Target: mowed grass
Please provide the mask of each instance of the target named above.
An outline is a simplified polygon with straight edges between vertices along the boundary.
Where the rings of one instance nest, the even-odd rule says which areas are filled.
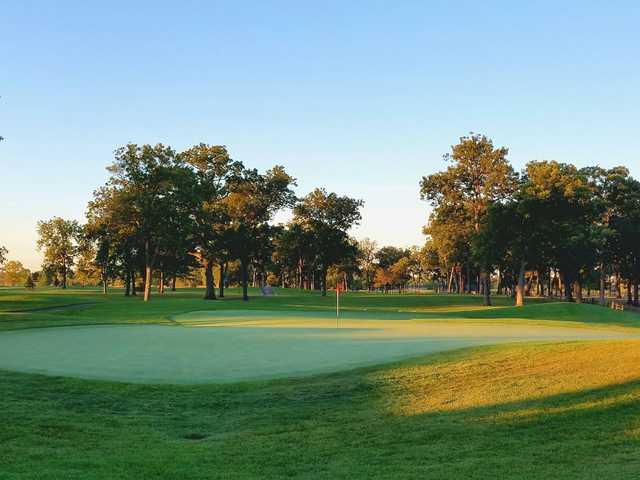
[[[143,303],[141,297],[124,297],[121,290],[113,288],[107,296],[93,288],[76,288],[65,290],[49,288],[31,291],[15,288],[0,288],[0,330],[51,326],[130,323],[171,323],[173,317],[184,313],[207,310],[228,310],[319,311],[335,311],[335,299],[333,291],[325,298],[317,292],[277,289],[277,296],[262,297],[257,289],[251,289],[252,299],[248,302],[242,302],[239,289],[227,289],[225,298],[212,301],[202,300],[202,289],[183,289],[160,296],[156,294],[148,304]],[[592,305],[576,305],[536,298],[527,299],[527,306],[523,308],[513,307],[513,299],[503,296],[494,296],[492,308],[481,307],[482,299],[477,295],[349,293],[341,297],[341,310],[359,312],[411,313],[414,318],[424,318],[429,320],[496,321],[523,321],[527,322],[552,321],[635,327],[640,326],[640,317],[635,313],[614,311]]]
[[[389,367],[354,371],[299,380],[197,387],[127,385],[1,373],[0,415],[4,427],[0,430],[2,478],[161,478],[168,479],[229,478],[606,478],[637,478],[640,467],[640,345],[633,341],[491,347],[436,355]]]
[[[43,478],[88,479],[139,478],[154,479],[247,478],[502,478],[525,479],[570,478],[638,478],[640,471],[640,340],[493,345],[430,355],[398,363],[300,379],[195,386],[149,385],[88,381],[0,371],[0,479]],[[117,294],[102,297],[97,291],[0,293],[0,328],[8,329],[90,323],[169,323],[172,315],[205,309],[330,310],[334,302],[309,293],[283,292],[274,298],[256,298],[245,305],[233,294],[225,301],[203,302],[196,291],[176,292],[145,305],[138,299],[125,299]],[[342,301],[347,309],[416,312],[431,320],[489,322],[586,322],[590,325],[637,327],[640,321],[636,315],[591,306],[533,302],[521,310],[510,307],[510,299],[496,299],[497,308],[481,311],[479,297],[465,296],[349,294]],[[27,297],[26,305],[50,306],[95,301],[100,303],[80,308],[7,314],[9,302],[21,304],[15,295]]]

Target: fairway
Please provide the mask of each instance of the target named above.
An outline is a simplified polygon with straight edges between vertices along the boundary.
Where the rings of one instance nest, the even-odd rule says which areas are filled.
[[[244,311],[199,311],[174,316],[172,325],[110,325],[65,327],[12,331],[0,333],[0,369],[50,375],[140,383],[170,383],[181,384],[212,383],[302,376],[343,370],[394,361],[431,353],[474,346],[525,341],[543,342],[581,340],[639,338],[636,333],[583,327],[549,326],[518,323],[493,323],[451,322],[418,320],[406,313],[351,313],[341,319],[337,329],[335,316],[327,312]]]

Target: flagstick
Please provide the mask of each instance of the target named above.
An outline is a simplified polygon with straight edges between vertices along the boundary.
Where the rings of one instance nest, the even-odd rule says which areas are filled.
[[[340,290],[339,287],[336,287],[336,328],[339,328],[338,320],[339,318],[339,294]]]

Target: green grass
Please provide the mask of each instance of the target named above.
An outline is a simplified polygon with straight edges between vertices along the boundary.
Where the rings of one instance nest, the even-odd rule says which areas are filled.
[[[0,479],[45,478],[86,479],[140,478],[155,479],[244,478],[500,478],[523,479],[572,478],[638,478],[640,467],[640,344],[639,340],[493,345],[429,355],[398,363],[296,379],[188,386],[127,384],[0,372]],[[235,297],[210,303],[199,299],[200,292],[188,291],[154,298],[150,305],[114,294],[104,298],[96,291],[30,292],[0,290],[0,327],[4,330],[72,324],[119,323],[167,323],[181,313],[204,309],[331,310],[334,300],[307,293],[288,292],[272,298],[256,298],[245,305]],[[640,318],[628,312],[613,312],[596,306],[533,302],[521,310],[509,307],[510,299],[497,299],[498,309],[480,310],[478,297],[350,294],[343,298],[344,307],[356,311],[412,312],[432,321],[458,322],[583,323],[611,328],[639,326]],[[89,302],[101,303],[76,309],[10,314],[8,310]]]

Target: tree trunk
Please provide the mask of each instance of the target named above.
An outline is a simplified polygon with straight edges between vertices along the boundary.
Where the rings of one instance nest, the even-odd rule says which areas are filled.
[[[632,285],[630,280],[628,280],[627,283],[627,302],[628,304],[632,304],[633,303],[632,290]]]
[[[163,269],[160,271],[159,284],[159,292],[162,296],[164,294],[165,280],[164,270]]]
[[[638,306],[639,298],[639,286],[638,282],[635,282],[633,288],[633,304],[634,306]]]
[[[213,276],[213,262],[207,260],[203,260],[205,263],[205,291],[204,300],[215,300],[216,298],[215,292],[215,288]]]
[[[130,273],[131,291],[131,295],[133,296],[137,296],[136,281],[135,270],[132,270]]]
[[[604,263],[600,263],[600,271],[599,292],[599,303],[601,306],[605,306],[606,302],[605,297],[605,280]]]
[[[573,301],[572,292],[572,283],[565,278],[562,279],[562,284],[564,288],[564,300],[568,302],[569,302]]]
[[[321,272],[322,293],[320,294],[324,297],[326,297],[327,293],[327,269],[323,268]]]
[[[249,301],[248,292],[248,259],[241,259],[241,273],[242,279],[243,297],[243,301]]]
[[[67,269],[66,262],[63,262],[62,274],[63,276],[61,289],[65,289],[67,288]]]
[[[108,279],[105,270],[103,270],[102,273],[103,292],[105,295],[108,293],[108,287],[107,283]]]
[[[574,284],[575,286],[575,295],[576,303],[582,303],[582,284],[580,280],[576,280]]]
[[[151,294],[152,279],[152,275],[153,271],[151,265],[147,264],[145,268],[145,275],[144,296],[144,300],[145,302],[149,301]]]
[[[484,270],[483,274],[483,306],[491,306],[491,296],[490,298],[491,290],[491,284],[490,273]]]
[[[126,296],[130,296],[131,288],[131,275],[130,271],[127,271],[125,274],[125,291],[124,295]]]
[[[219,282],[219,297],[222,298],[224,297],[224,293],[225,273],[225,262],[221,262],[219,268],[220,277]]]
[[[615,275],[616,281],[615,279],[616,297],[617,299],[621,299],[622,298],[622,294],[620,277],[620,273],[618,272],[616,272],[616,277]]]
[[[448,293],[452,293],[453,284],[454,270],[455,267],[452,267],[451,270],[448,281]]]
[[[174,293],[176,290],[176,282],[177,280],[175,272],[172,276],[171,281],[171,289]]]
[[[526,266],[525,262],[521,262],[520,268],[518,274],[518,281],[516,287],[516,297],[515,306],[524,306],[525,282],[525,270]]]

